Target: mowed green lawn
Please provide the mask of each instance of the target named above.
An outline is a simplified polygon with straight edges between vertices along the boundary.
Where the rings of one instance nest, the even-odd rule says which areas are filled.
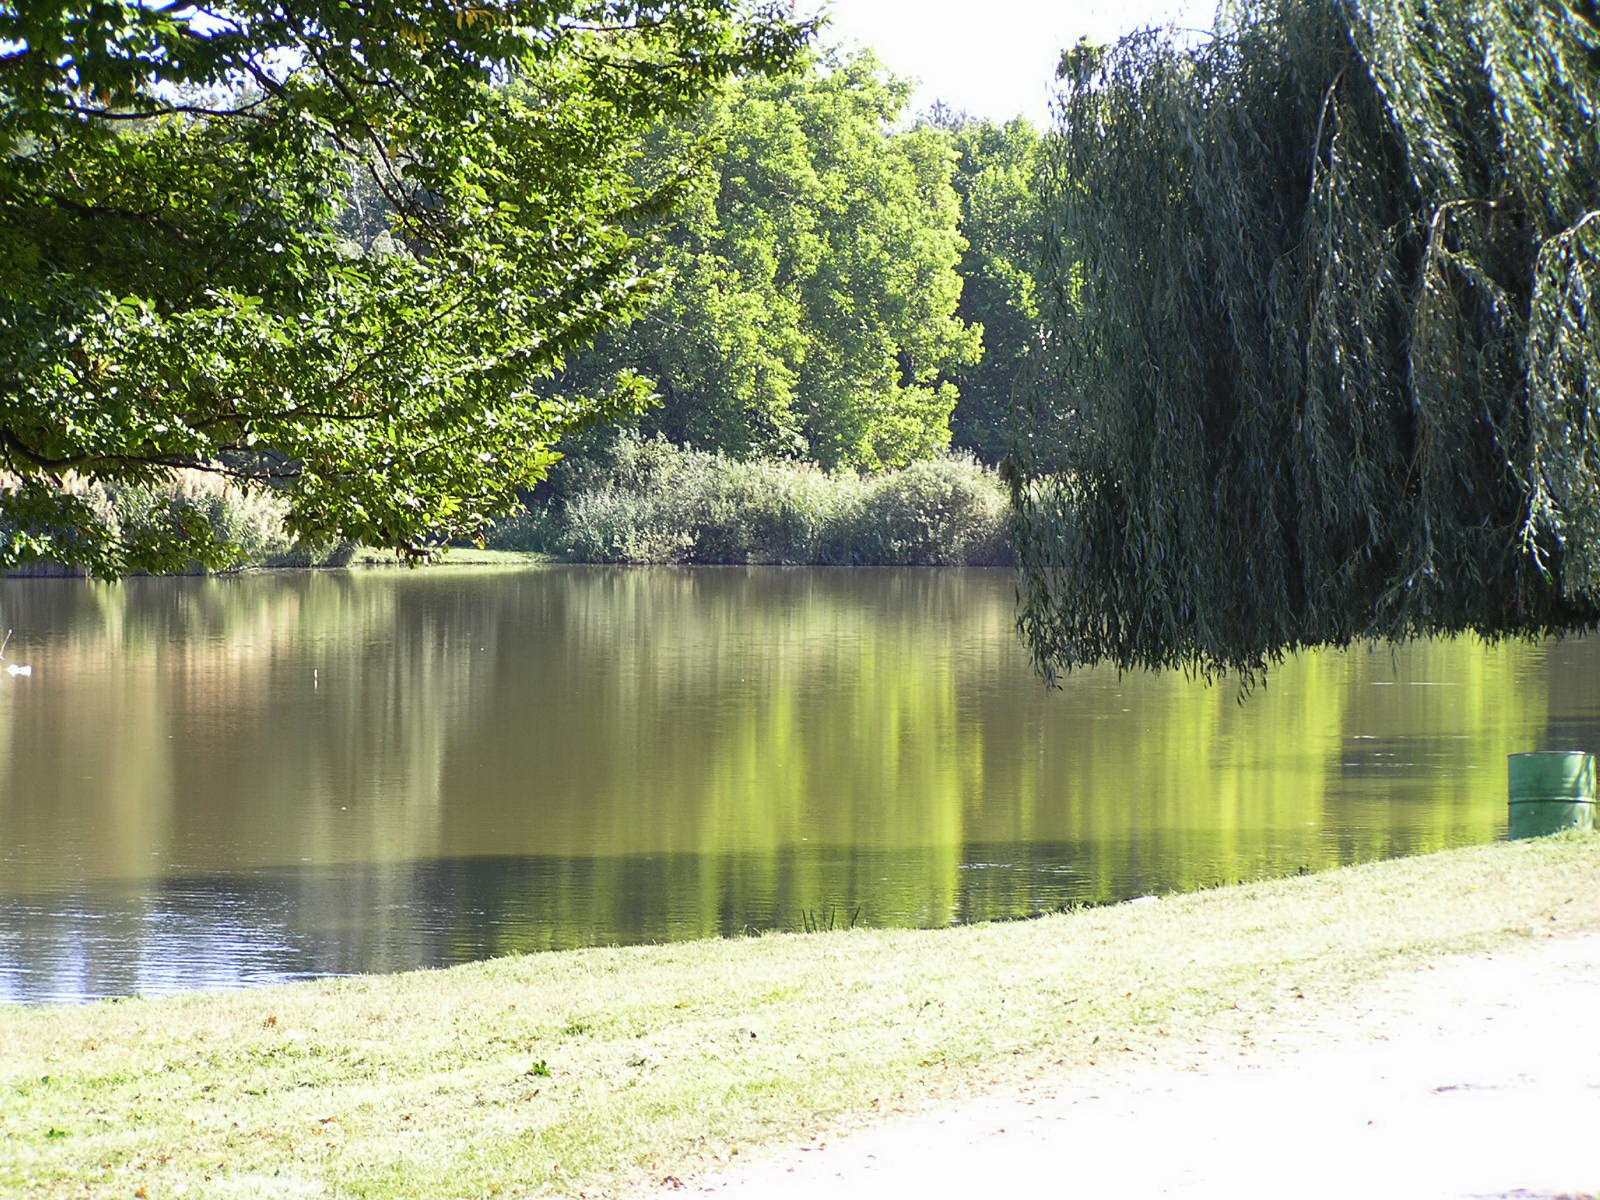
[[[1177,1053],[1198,1038],[1243,1036],[1253,1021],[1283,1021],[1433,956],[1492,948],[1542,934],[1600,927],[1600,836],[1571,835],[1529,843],[1503,844],[1028,921],[936,931],[852,931],[527,956],[439,971],[76,1007],[0,1009],[0,1194],[62,1196],[480,1197],[489,1195],[602,1194],[695,1171],[761,1144],[948,1095],[1121,1055]]]

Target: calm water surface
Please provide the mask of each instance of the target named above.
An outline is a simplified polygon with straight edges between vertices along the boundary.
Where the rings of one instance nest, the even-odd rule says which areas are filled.
[[[119,586],[36,580],[0,582],[0,629],[15,629],[6,660],[34,666],[32,677],[0,676],[0,1001],[70,1000],[445,964],[510,952],[798,928],[814,922],[939,926],[1492,840],[1505,832],[1505,755],[1532,748],[1600,748],[1600,641],[1489,647],[1466,641],[1297,657],[1251,697],[1170,675],[1079,674],[1050,694],[1033,678],[1012,626],[1012,583],[1007,572],[560,568],[534,570],[268,574],[217,580],[135,580]]]

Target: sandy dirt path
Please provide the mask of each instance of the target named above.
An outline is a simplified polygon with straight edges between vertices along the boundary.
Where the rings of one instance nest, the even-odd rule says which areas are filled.
[[[1600,1196],[1600,934],[1544,939],[1490,956],[1447,960],[1391,980],[1355,1001],[1305,1018],[1264,1023],[1249,1040],[1197,1047],[1161,1063],[1096,1068],[782,1151],[656,1194],[663,1198],[710,1194],[722,1200],[1035,1197],[1339,1198],[1343,1200],[1594,1199]]]

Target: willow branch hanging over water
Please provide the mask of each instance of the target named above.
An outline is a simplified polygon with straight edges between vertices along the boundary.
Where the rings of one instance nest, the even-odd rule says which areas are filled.
[[[1019,416],[1013,478],[1025,634],[1045,675],[1096,662],[1258,674],[1294,648],[1466,630],[1493,637],[1587,629],[1600,618],[1600,324],[1591,319],[1600,290],[1600,12],[1594,0],[1242,0],[1203,45],[1180,46],[1156,32],[1066,54],[1044,196],[1051,222],[1044,364]]]

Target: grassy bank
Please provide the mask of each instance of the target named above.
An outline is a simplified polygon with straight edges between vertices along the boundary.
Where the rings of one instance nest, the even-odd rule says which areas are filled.
[[[597,1192],[684,1173],[769,1139],[1048,1068],[1244,1036],[1254,1022],[1284,1019],[1430,956],[1492,948],[1542,933],[1600,927],[1600,836],[1574,836],[1467,850],[1030,921],[931,932],[866,930],[521,957],[443,971],[74,1008],[0,1010],[0,1194],[64,1196],[294,1195],[439,1197]]]

